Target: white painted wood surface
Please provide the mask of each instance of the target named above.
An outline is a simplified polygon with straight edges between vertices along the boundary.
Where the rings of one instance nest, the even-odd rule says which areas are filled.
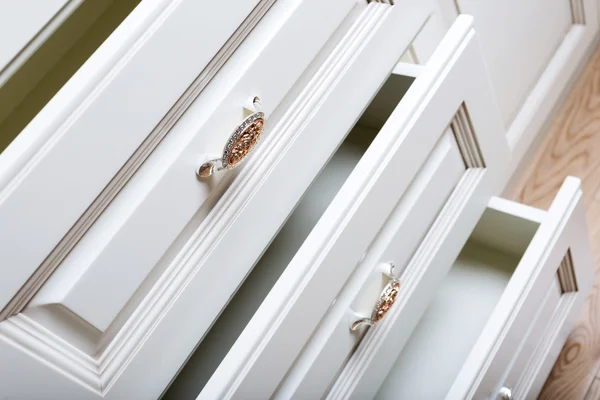
[[[593,0],[572,0],[579,3],[585,14],[578,17],[566,34],[563,40],[548,63],[508,130],[507,135],[512,155],[511,165],[509,171],[509,177],[513,174],[521,162],[527,159],[528,150],[544,130],[546,124],[554,115],[554,111],[565,94],[569,86],[574,80],[577,73],[585,62],[593,49],[598,33],[599,26],[598,21],[600,15],[597,2]]]
[[[23,29],[32,35],[27,39],[3,33],[3,43],[14,43],[16,39],[22,46],[6,64],[0,67],[0,131],[0,147],[3,151],[9,144],[23,129],[60,88],[76,71],[91,54],[111,32],[107,25],[115,24],[126,16],[123,11],[133,6],[137,0],[116,1],[112,0],[97,0],[93,1],[75,0],[64,1],[62,6],[58,7],[54,15],[50,15],[48,6],[59,5],[54,0],[38,2],[34,0],[14,1],[8,0],[10,10],[0,12],[0,18],[10,19],[10,23],[0,22],[1,28],[11,29],[16,25],[22,25],[14,34],[24,34]],[[40,12],[49,14],[40,21]],[[37,29],[33,25],[38,24]]]
[[[509,176],[513,174],[521,162],[527,158],[527,152],[543,129],[577,72],[590,54],[599,30],[598,20],[600,16],[596,0],[534,0],[516,1],[438,0],[440,12],[447,24],[461,12],[474,15],[476,28],[481,34],[481,44],[502,112],[512,154]]]
[[[507,151],[504,133],[500,116],[495,105],[493,94],[471,24],[472,18],[465,16],[458,19],[445,38],[445,50],[456,49],[447,55],[439,49],[432,57],[425,70],[439,62],[444,66],[442,75],[432,82],[439,95],[431,96],[430,111],[425,119],[430,120],[441,118],[442,110],[445,115],[437,128],[428,128],[433,132],[443,132],[444,125],[455,118],[460,120],[463,105],[471,120],[473,134],[477,139],[486,168],[469,168],[413,256],[408,261],[402,280],[402,286],[394,307],[378,325],[368,330],[357,349],[352,355],[329,393],[327,398],[369,398],[374,396],[385,376],[385,372],[390,368],[449,268],[452,260],[456,257],[466,241],[494,191],[502,187],[505,178],[504,171],[507,160],[498,150]],[[474,182],[470,180],[480,172],[484,174]],[[423,72],[412,87],[427,75]],[[459,133],[458,126],[453,125],[455,133]]]
[[[459,12],[474,16],[474,26],[478,36],[504,123],[506,128],[510,126],[525,100],[572,25],[570,0],[511,0],[497,1],[457,0]]]
[[[325,213],[212,377],[199,398],[226,398],[254,394],[269,398],[323,317],[388,216],[458,111],[464,117],[461,105],[465,102],[473,128],[464,126],[462,131],[456,132],[468,168],[450,202],[447,218],[449,222],[460,215],[467,226],[474,225],[494,189],[500,187],[507,148],[499,116],[495,112],[493,98],[481,59],[474,42],[470,18],[464,17],[459,20],[439,50],[432,57],[424,72],[413,84]],[[482,154],[476,150],[475,139]],[[469,84],[464,85],[467,74]],[[479,131],[487,133],[479,137]]]
[[[290,399],[323,398],[337,374],[360,340],[363,332],[352,333],[349,328],[352,321],[357,318],[353,312],[369,315],[381,292],[382,273],[379,266],[389,267],[386,261],[393,261],[396,265],[396,276],[401,278],[401,272],[438,214],[464,174],[466,169],[453,134],[449,128],[432,151],[427,160],[388,218],[386,224],[377,235],[365,256],[360,262],[344,287],[337,296],[336,300],[320,323],[318,328],[307,343],[273,396],[277,399]]]
[[[226,307],[210,329],[165,394],[165,399],[195,398],[210,378],[237,338],[303,243],[365,152],[378,130],[362,125],[356,125],[310,186],[290,216]]]
[[[376,400],[407,399],[444,399],[487,321],[496,306],[520,258],[468,241],[451,268],[424,315],[420,320],[376,395]],[[387,371],[380,371],[385,375]]]
[[[575,320],[592,282],[593,265],[581,199],[580,181],[568,177],[547,213],[499,198],[493,198],[434,300],[415,329],[408,328],[388,331],[382,343],[395,359],[383,384],[370,380],[357,383],[347,381],[345,398],[371,398],[377,393],[377,399],[414,398],[494,398],[502,386],[510,387],[517,399],[536,398]],[[381,365],[381,356],[363,367],[384,378],[388,370]],[[556,271],[567,266],[577,283],[566,287]],[[407,329],[411,336],[401,351],[396,345]],[[507,240],[506,236],[517,236],[522,242]],[[398,320],[399,328],[405,328],[405,320]],[[341,385],[339,380],[333,388],[334,392]],[[368,336],[357,349],[359,353]],[[445,357],[440,359],[439,353],[444,351]]]
[[[320,5],[320,0],[281,1],[273,6],[269,12],[212,81],[200,98],[195,102],[110,205],[71,252],[29,305],[61,304],[101,331],[105,331],[184,228],[201,207],[206,214],[228,183],[227,174],[220,174],[209,182],[199,183],[194,173],[196,165],[219,154],[232,131],[243,118],[243,107],[248,100],[258,95],[262,100],[262,108],[268,118],[310,63],[353,5],[352,1],[338,0],[320,12],[314,12]],[[127,276],[115,283],[114,278],[124,269],[128,270]],[[314,26],[309,36],[300,34],[306,25]],[[295,48],[285,57],[279,57],[288,48]],[[268,220],[269,213],[260,213]],[[272,130],[267,126],[267,134]]]
[[[0,157],[0,311],[0,337],[0,359],[11,359],[11,365],[0,363],[0,395],[46,398],[49,392],[66,399],[157,397],[223,308],[307,188],[427,18],[430,9],[415,1],[395,1],[396,5],[337,0],[326,7],[314,0],[243,0],[239,7],[191,1],[145,0],[126,21]],[[529,95],[517,81],[498,97],[505,114],[498,113],[469,17],[460,17],[429,62],[422,66],[396,66],[395,72],[409,71],[417,80],[214,375],[199,398],[322,396],[360,338],[347,332],[348,309],[365,308],[375,295],[368,281],[381,261],[392,259],[406,269],[399,305],[380,327],[370,329],[331,392],[331,398],[372,396],[419,318],[449,265],[443,261],[457,254],[490,197],[504,185],[510,143],[512,171],[563,90],[552,79],[566,79],[578,67],[597,29],[595,5],[584,0],[586,13],[575,13],[562,41],[556,30],[530,38],[545,41],[534,55],[551,54],[545,71],[529,63],[520,80],[536,82]],[[509,339],[525,332],[510,321],[500,356],[490,350],[499,326],[489,323],[452,389],[467,396],[491,395],[504,383],[526,397],[538,393],[587,287],[556,297],[557,278],[535,278],[533,289],[522,286],[523,273],[516,271],[496,309],[509,310],[507,293],[528,294],[539,311],[519,304],[518,318],[534,321],[521,341]],[[200,162],[218,151],[241,115],[241,105],[258,94],[269,117],[264,143],[242,169],[199,184],[192,171]],[[532,241],[540,252],[579,240],[571,250],[576,277],[585,276],[586,246],[581,227],[582,212],[563,194],[548,213],[495,199],[490,207],[513,220],[537,221],[558,235]],[[525,251],[526,229],[510,237],[499,237],[501,229],[475,231],[473,240],[492,241],[507,253]],[[557,17],[553,29],[563,21],[564,3],[553,0],[551,16]],[[552,250],[539,269],[549,271],[558,255]],[[198,14],[228,17],[198,25]],[[524,256],[539,261],[547,254],[528,249]],[[523,109],[510,111],[513,96],[522,99]],[[578,194],[573,182],[566,183],[572,201]],[[483,353],[498,363],[481,367]],[[559,215],[566,227],[550,224]],[[381,343],[394,339],[393,351]],[[508,135],[501,127],[509,115]],[[457,145],[465,165],[458,162]],[[388,246],[400,240],[405,247]],[[449,122],[456,136],[450,140]]]
[[[566,179],[527,249],[491,317],[480,335],[462,369],[447,396],[448,399],[489,397],[495,395],[501,386],[512,387],[516,398],[536,398],[581,308],[584,298],[591,289],[593,272],[593,264],[585,219],[580,183],[578,179],[570,177]],[[544,314],[544,303],[548,292],[552,290],[558,269],[565,257],[569,258],[577,285],[576,290],[564,292],[550,319],[540,319]],[[537,346],[536,350],[528,363],[513,364],[520,351],[529,346]],[[519,204],[499,199],[489,203],[491,207],[500,208],[505,212],[520,208]],[[543,335],[539,336],[530,333],[543,329]]]
[[[9,67],[14,70],[38,47],[47,35],[51,33],[53,29],[47,29],[46,25],[69,3],[80,3],[80,1],[58,0],[46,0],[42,1],[32,0],[0,0],[0,35],[2,39],[0,45],[0,84],[6,79],[4,75]],[[28,53],[21,56],[22,60],[15,60],[22,53]],[[71,12],[74,7],[68,7]],[[17,65],[10,66],[13,62]]]
[[[426,10],[411,14],[404,14],[388,5],[374,3],[367,6],[350,1],[350,6],[337,11],[349,15],[340,28],[275,112],[269,134],[260,148],[244,167],[232,174],[226,174],[218,193],[224,193],[208,218],[192,219],[174,246],[175,255],[161,259],[157,268],[140,288],[142,294],[132,299],[113,324],[104,333],[87,323],[63,306],[43,304],[30,308],[0,323],[1,354],[15,360],[5,375],[0,374],[0,384],[7,394],[38,398],[51,391],[62,398],[153,398],[158,396],[212,323],[269,241],[289,214],[304,191],[348,131],[364,107],[393,67],[403,50],[396,40],[405,29],[415,32],[426,16]],[[285,5],[303,3],[279,1],[271,10],[292,11],[297,9]],[[201,154],[195,154],[187,164],[191,177]],[[39,375],[38,385],[26,385],[24,379],[30,379]],[[209,185],[195,181],[198,192],[206,191]],[[164,142],[173,146],[182,143],[167,137]],[[271,201],[274,192],[282,194],[276,203]],[[312,163],[303,163],[307,153],[311,153]],[[338,113],[340,104],[345,104],[345,113]],[[187,131],[183,136],[192,136],[195,131]],[[148,164],[155,168],[154,161],[149,157]],[[144,180],[157,177],[144,174]],[[405,44],[410,41],[410,35],[406,34]],[[198,304],[203,304],[202,311],[198,312]],[[407,24],[397,24],[405,18]],[[267,208],[270,216],[264,220]]]
[[[206,4],[193,1],[150,0],[142,3],[109,38],[0,156],[0,242],[0,268],[3,278],[0,282],[0,307],[4,307],[33,273],[165,115],[181,95],[243,21],[256,4],[256,0],[244,0],[233,8],[219,2]],[[227,15],[214,24],[198,24],[198,18],[207,15]]]
[[[541,219],[539,210],[494,197],[433,301],[397,359],[377,394],[377,399],[414,398],[479,398],[494,399],[502,386],[511,388],[516,399],[536,398],[591,287],[593,266],[581,200],[580,182],[568,177],[548,212]],[[556,272],[568,263],[576,282],[569,289]],[[507,240],[507,236],[517,237],[520,241]],[[446,357],[438,357],[441,351]]]

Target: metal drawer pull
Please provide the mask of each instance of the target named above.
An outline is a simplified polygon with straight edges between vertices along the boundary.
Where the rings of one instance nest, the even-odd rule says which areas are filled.
[[[265,118],[264,113],[260,111],[261,107],[260,99],[257,97],[253,98],[251,114],[245,118],[243,122],[236,128],[227,141],[221,157],[203,163],[196,172],[198,179],[204,179],[219,171],[232,169],[240,165],[245,158],[253,149],[257,143],[263,130]]]
[[[502,387],[499,391],[497,396],[497,400],[513,400],[512,390],[510,388],[506,387]]]
[[[395,267],[393,263],[389,262],[390,270],[388,276],[390,277],[390,281],[384,288],[381,293],[379,298],[376,303],[370,316],[371,317],[362,318],[352,323],[350,330],[355,331],[364,326],[373,326],[383,319],[390,309],[395,301],[400,288],[400,281],[395,277],[394,272]]]

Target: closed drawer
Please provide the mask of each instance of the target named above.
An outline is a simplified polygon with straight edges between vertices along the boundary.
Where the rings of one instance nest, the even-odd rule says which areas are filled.
[[[472,15],[475,20],[475,28],[479,35],[481,46],[504,124],[512,155],[509,171],[512,176],[526,158],[530,149],[544,129],[545,122],[552,118],[554,108],[561,100],[577,73],[588,57],[594,45],[599,26],[598,2],[591,0],[537,0],[515,1],[437,0],[438,15],[444,15],[447,27],[458,14]],[[424,30],[419,43],[425,50],[439,42],[434,32],[428,32]],[[535,17],[540,11],[544,11],[545,19],[539,19]],[[504,23],[510,19],[510,26]]]
[[[18,296],[14,315],[0,323],[0,354],[18,361],[9,369],[0,371],[3,390],[32,398],[42,397],[50,382],[54,393],[65,398],[157,398],[201,338],[205,334],[318,173],[331,156],[426,19],[429,11],[409,1],[401,7],[377,2],[340,1],[337,9],[329,2],[322,12],[314,12],[322,2],[281,0],[274,5],[149,156],[133,176],[118,191],[90,228],[54,261],[57,268],[44,268]],[[214,151],[219,151],[241,115],[245,101],[258,94],[268,115],[266,138],[248,162],[238,170],[199,182],[194,170]],[[40,386],[25,385],[28,369],[40,377]],[[307,37],[297,34],[305,29],[307,20],[315,23]]]
[[[582,7],[583,1],[578,0],[573,2],[562,0],[542,1],[534,0],[507,2],[494,1],[484,4],[471,0],[457,0],[456,5],[458,12],[474,16],[476,29],[479,34],[484,54],[505,126],[510,127],[530,92],[536,85],[538,80],[549,64],[573,24],[581,23],[572,7]],[[545,10],[547,18],[533,26],[531,16],[541,9]],[[511,30],[503,22],[509,17],[513,23]]]
[[[203,158],[219,152],[243,114],[243,107],[255,96],[261,97],[265,113],[271,114],[354,6],[354,1],[337,0],[320,10],[319,2],[313,0],[241,1],[233,8],[221,3],[205,6],[195,1],[156,1],[140,4],[0,156],[0,239],[4,245],[0,249],[1,267],[6,276],[0,284],[0,308],[4,308],[3,317],[19,312],[48,276],[61,264],[67,269],[74,263],[82,279],[80,289],[73,289],[66,305],[98,329],[104,331],[126,299],[118,290],[102,309],[103,316],[90,311],[80,297],[89,288],[84,282],[97,281],[121,269],[126,257],[129,273],[126,296],[130,296],[147,272],[195,213],[219,185],[219,179],[203,185],[198,183],[193,171]],[[221,16],[215,24],[199,23],[206,15]],[[144,232],[159,226],[154,232],[151,247]],[[301,34],[306,25],[313,26],[309,35]],[[97,295],[106,289],[97,287]]]
[[[341,291],[349,280],[364,279],[382,257],[408,260],[431,225],[438,226],[437,235],[448,240],[460,250],[492,194],[500,188],[506,159],[507,145],[469,17],[459,19],[441,46],[384,123],[376,130],[374,139],[344,182],[310,232],[286,262],[285,269],[218,366],[200,393],[199,398],[289,397],[296,389],[280,386],[283,379],[288,379],[300,362],[298,357],[315,336],[317,326],[334,329],[337,322],[328,319],[332,314],[340,320],[348,307],[349,295]],[[359,135],[368,123],[371,113],[368,109],[350,135]],[[449,237],[443,223],[456,224],[467,231]],[[310,395],[302,394],[298,398],[319,398],[318,390],[311,390]],[[410,305],[417,309],[422,306],[416,298]],[[280,249],[283,241],[276,240],[272,243]],[[336,369],[325,372],[334,378]],[[203,368],[200,355],[197,368]],[[318,181],[318,186],[333,187]],[[387,218],[392,222],[383,227]],[[385,83],[381,92],[388,91]],[[376,95],[374,103],[382,100]],[[327,384],[320,389],[326,392]]]
[[[426,268],[443,268],[440,264],[452,267],[439,287],[434,288],[435,297],[415,328],[405,327],[402,316],[402,301],[376,326],[369,330],[349,360],[329,393],[328,398],[364,398],[395,399],[400,398],[495,399],[500,390],[510,390],[514,399],[536,398],[576,318],[586,293],[591,289],[593,271],[579,181],[574,178],[567,178],[548,212],[494,197],[455,261],[438,259]]]

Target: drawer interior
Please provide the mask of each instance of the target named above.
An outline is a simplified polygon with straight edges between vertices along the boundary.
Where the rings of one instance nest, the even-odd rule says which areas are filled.
[[[378,392],[377,399],[416,398],[444,398],[450,389],[473,347],[499,302],[524,253],[539,227],[546,212],[529,207],[518,205],[523,212],[518,215],[511,214],[492,208],[487,209],[444,280]]]
[[[287,220],[214,324],[205,336],[164,395],[165,399],[195,398],[205,385],[237,339],[260,305],[314,227],[373,140],[389,116],[413,82],[413,77],[391,74],[348,135],[312,183]]]
[[[85,0],[72,11],[70,5],[65,6],[52,18],[53,24],[47,24],[32,42],[26,45],[18,56],[5,66],[0,65],[0,154],[22,130],[130,13],[141,0]],[[57,27],[52,30],[50,25]]]

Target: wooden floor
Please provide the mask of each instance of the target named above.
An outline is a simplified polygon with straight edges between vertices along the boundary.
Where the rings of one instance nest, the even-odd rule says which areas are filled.
[[[512,193],[512,199],[541,208],[547,209],[565,177],[570,175],[579,177],[582,181],[588,226],[595,265],[595,281],[591,295],[588,297],[579,321],[571,334],[542,391],[540,398],[567,400],[573,399],[600,400],[600,136],[600,49],[598,47],[575,84],[563,105],[557,113],[544,140],[518,182]]]

